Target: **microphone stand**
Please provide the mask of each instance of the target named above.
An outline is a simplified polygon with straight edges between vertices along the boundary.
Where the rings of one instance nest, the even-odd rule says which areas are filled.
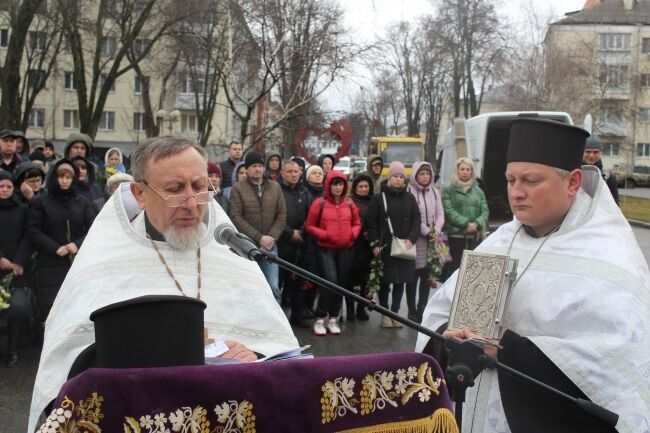
[[[474,385],[474,380],[484,368],[493,369],[552,393],[568,401],[583,411],[613,427],[617,425],[618,415],[588,400],[573,397],[559,390],[514,369],[485,354],[482,346],[477,342],[470,340],[461,340],[444,336],[423,326],[371,301],[280,258],[275,253],[259,248],[249,251],[246,258],[256,261],[267,260],[331,291],[362,304],[366,307],[401,323],[406,326],[441,342],[450,353],[446,374],[447,383],[455,403],[455,417],[460,432],[462,428],[462,407],[465,397],[467,388]]]

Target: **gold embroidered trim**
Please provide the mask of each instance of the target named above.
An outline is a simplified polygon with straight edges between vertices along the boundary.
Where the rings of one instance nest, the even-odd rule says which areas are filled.
[[[398,369],[395,373],[391,371],[379,371],[366,375],[363,379],[358,399],[355,395],[354,389],[356,382],[351,378],[338,378],[333,381],[327,381],[321,388],[323,394],[321,398],[321,424],[326,424],[349,413],[367,415],[379,410],[383,410],[387,405],[397,408],[400,402],[403,407],[416,395],[419,401],[424,403],[430,399],[432,395],[438,396],[440,392],[440,385],[444,382],[442,378],[433,378],[432,368],[425,361],[417,369],[414,365],[406,369]]]
[[[338,433],[458,433],[459,431],[454,415],[449,409],[443,408],[439,408],[430,416],[422,419],[382,424],[346,430]]]
[[[101,408],[104,398],[94,391],[90,396],[80,402],[76,406],[72,400],[65,396],[59,408],[52,411],[47,419],[36,433],[101,433],[101,429],[98,424],[104,417]],[[73,412],[76,414],[76,418],[72,419]]]
[[[220,433],[256,433],[256,417],[253,412],[253,404],[246,400],[239,402],[230,400],[214,407],[213,411],[216,415],[216,421],[213,428],[208,415],[208,411],[201,406],[191,407],[182,407],[168,414],[162,413],[143,415],[137,419],[133,417],[126,417],[123,426],[123,433],[140,433],[185,432],[208,433],[216,431]],[[76,405],[66,395],[61,403],[60,407],[52,411],[46,421],[40,428],[37,433],[101,433],[100,421],[104,418],[101,407],[104,401],[103,397],[94,391],[91,396],[81,401]]]

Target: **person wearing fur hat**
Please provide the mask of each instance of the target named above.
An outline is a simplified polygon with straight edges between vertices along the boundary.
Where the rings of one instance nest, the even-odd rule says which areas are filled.
[[[286,207],[283,195],[279,184],[264,177],[264,159],[258,153],[251,151],[244,157],[244,164],[247,175],[246,179],[233,185],[229,201],[229,215],[233,223],[238,230],[256,242],[259,247],[277,254],[277,242],[286,224]],[[279,287],[279,268],[277,264],[264,261],[259,264],[278,303],[282,302]]]
[[[405,167],[401,162],[395,161],[390,164],[386,185],[382,185],[382,192],[374,196],[370,204],[368,212],[368,237],[373,248],[374,257],[381,255],[383,263],[383,274],[381,278],[379,294],[380,305],[389,308],[389,298],[392,284],[392,302],[390,306],[391,311],[397,313],[400,307],[405,284],[415,284],[415,261],[391,256],[391,241],[394,236],[401,239],[405,239],[406,248],[414,248],[420,232],[420,213],[418,205],[412,194],[407,191]],[[382,328],[401,328],[402,324],[383,315],[381,323]],[[389,217],[391,221],[393,236],[388,224]]]
[[[88,199],[78,193],[79,170],[76,164],[67,159],[61,159],[54,164],[47,179],[47,192],[38,195],[31,201],[27,234],[38,255],[36,270],[36,296],[39,307],[41,321],[44,322],[75,255],[80,247],[96,215],[96,209]]]
[[[42,169],[37,166],[33,161],[27,161],[22,163],[15,169],[14,174],[15,177],[14,182],[15,190],[17,198],[24,204],[28,204],[33,198],[42,191],[45,174]]]
[[[14,180],[12,174],[0,169],[0,226],[3,234],[0,238],[0,278],[4,279],[7,275],[12,274],[12,288],[23,288],[28,286],[29,264],[32,251],[26,235],[26,230],[28,218],[28,208],[20,202],[14,192]],[[8,334],[7,357],[4,364],[8,367],[14,367],[18,362],[18,343],[21,331],[32,316],[32,312],[28,303],[18,301],[18,296],[12,296],[9,300],[9,309],[5,312],[8,324]]]
[[[437,234],[441,233],[445,222],[444,211],[440,193],[433,184],[434,172],[430,163],[423,161],[416,161],[413,165],[413,176],[407,189],[415,197],[419,207],[421,220],[419,237],[416,243],[417,257],[415,262],[417,285],[417,289],[415,283],[406,285],[406,289],[408,312],[408,319],[420,322],[429,297],[430,289],[430,270],[427,258],[428,249],[433,247],[429,241],[432,230]]]
[[[223,209],[227,214],[228,210],[228,197],[224,194],[224,190],[221,188],[222,178],[222,174],[220,166],[212,162],[208,162],[208,176],[210,183],[210,189],[215,191],[214,198],[217,202]]]
[[[473,160],[462,156],[456,163],[456,171],[449,185],[442,189],[442,199],[445,216],[445,230],[449,236],[450,253],[452,261],[445,266],[441,277],[441,281],[445,280],[459,267],[464,249],[473,250],[482,239],[487,226],[489,211],[485,195],[477,183],[475,173]]]
[[[134,177],[129,174],[123,173],[115,173],[108,178],[106,184],[106,191],[107,197],[112,196],[119,186],[123,183],[129,183],[134,181]]]

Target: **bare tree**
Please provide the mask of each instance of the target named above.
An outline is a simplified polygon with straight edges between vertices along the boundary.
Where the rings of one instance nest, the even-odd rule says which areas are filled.
[[[174,23],[182,21],[198,12],[182,6],[179,0],[102,0],[98,3],[91,0],[58,0],[58,7],[62,17],[66,41],[71,53],[73,68],[73,79],[79,107],[80,130],[94,137],[100,123],[107,98],[117,78],[131,70],[148,55],[155,43],[166,34]],[[82,39],[82,34],[95,35],[94,40]],[[130,52],[136,54],[129,59],[126,53]]]
[[[0,106],[0,116],[5,126],[12,128],[22,127],[22,112],[23,104],[21,90],[21,79],[23,72],[21,68],[24,56],[28,33],[36,15],[45,3],[45,0],[23,0],[25,1],[6,2],[5,4],[8,21],[11,27],[11,31],[3,64],[0,68],[0,88],[2,95]]]
[[[353,57],[363,49],[355,46],[348,38],[342,24],[342,10],[336,2],[327,0],[245,0],[240,2],[242,14],[259,53],[259,71],[254,71],[256,80],[250,80],[246,86],[238,85],[235,74],[239,69],[235,66],[237,62],[233,60],[231,69],[224,74],[226,94],[230,108],[241,122],[241,139],[245,140],[250,134],[248,126],[260,99],[276,99],[276,115],[271,123],[266,123],[255,139],[259,140],[282,126],[284,134],[285,150],[291,154],[295,151],[292,138],[301,121],[317,113],[317,99],[343,71]],[[244,51],[232,55],[248,54]],[[256,65],[254,59],[248,64]]]
[[[460,116],[462,103],[464,117],[470,117],[480,113],[481,98],[484,88],[492,74],[495,63],[501,60],[506,44],[507,39],[500,30],[500,25],[495,11],[494,0],[436,0],[437,8],[435,37],[441,41],[452,61],[452,96],[454,103],[454,116]]]

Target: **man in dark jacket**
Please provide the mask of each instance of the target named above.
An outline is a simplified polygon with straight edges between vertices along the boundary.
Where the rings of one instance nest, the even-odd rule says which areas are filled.
[[[382,178],[383,162],[381,156],[377,155],[369,155],[367,159],[367,174],[372,178],[373,184],[373,188],[374,194],[378,194],[381,190],[381,182],[386,179]]]
[[[593,165],[598,167],[616,203],[618,204],[618,186],[616,178],[611,173],[607,174],[603,171],[602,156],[602,151],[603,145],[599,138],[595,135],[592,135],[587,138],[583,155],[583,165]]]
[[[224,161],[219,164],[221,169],[222,177],[222,188],[232,187],[232,181],[231,179],[232,173],[237,163],[241,161],[242,157],[243,149],[242,144],[235,140],[232,140],[229,145],[229,157]]]
[[[25,160],[21,155],[17,153],[17,137],[13,131],[6,129],[1,131],[0,132],[0,152],[2,153],[0,163],[0,168],[12,174],[17,165],[18,165]]]
[[[229,216],[238,230],[256,242],[263,249],[277,253],[277,242],[286,224],[286,207],[279,183],[270,181],[264,177],[264,161],[261,155],[251,150],[246,156],[244,165],[247,173],[247,180],[235,183],[232,187],[229,204]],[[277,264],[265,262],[258,263],[269,284],[278,303],[281,301],[279,286],[279,268]]]
[[[303,244],[303,226],[307,215],[309,200],[309,194],[305,186],[301,184],[299,164],[294,161],[287,161],[283,167],[279,181],[286,206],[286,223],[278,243],[279,257],[295,265],[302,254]],[[282,294],[283,299],[288,298],[291,303],[291,314],[290,323],[295,326],[302,327],[309,327],[301,313],[304,305],[302,297],[302,282],[300,278],[284,269],[280,269],[280,283],[284,288]]]

